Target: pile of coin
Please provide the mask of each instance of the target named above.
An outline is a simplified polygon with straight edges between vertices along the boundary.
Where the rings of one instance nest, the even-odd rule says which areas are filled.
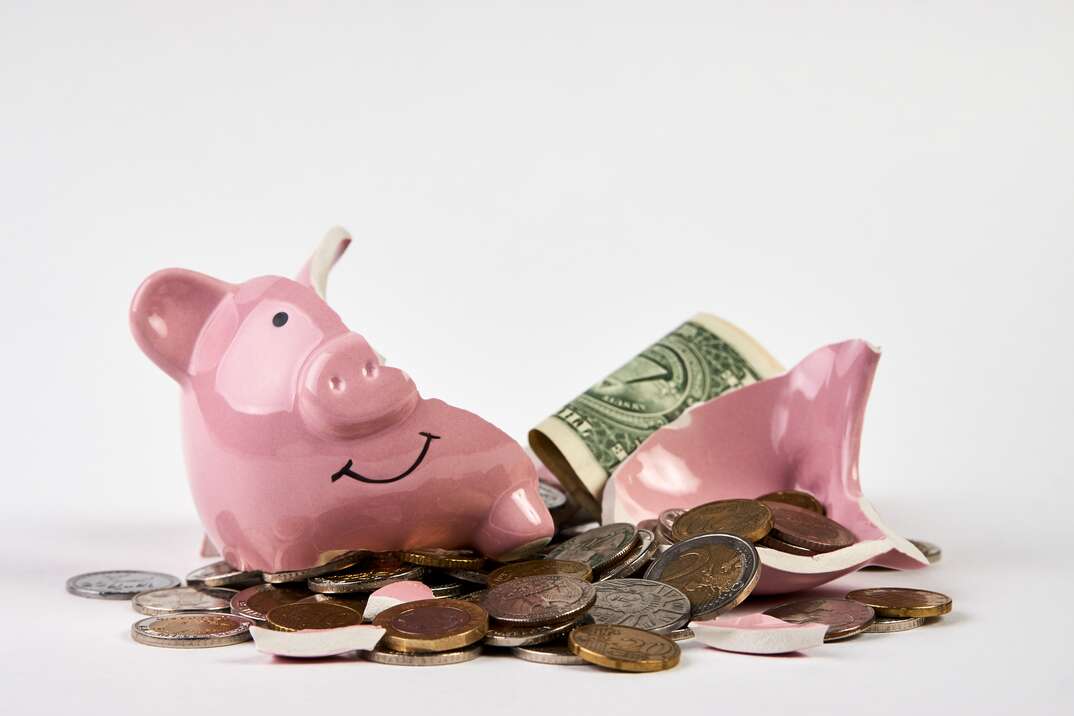
[[[386,629],[379,645],[361,656],[376,663],[415,666],[461,663],[493,650],[538,663],[562,665],[591,664],[620,671],[639,672],[673,668],[681,658],[677,641],[694,636],[687,624],[722,614],[742,603],[756,586],[761,566],[755,543],[797,554],[816,554],[853,544],[856,536],[826,517],[822,504],[806,492],[778,492],[753,500],[721,500],[686,510],[669,510],[639,525],[560,522],[555,541],[536,558],[500,565],[470,550],[425,549],[392,553],[346,552],[313,569],[271,573],[243,572],[219,561],[188,573],[185,586],[172,575],[131,571],[98,572],[71,578],[67,591],[88,598],[131,599],[134,609],[148,617],[132,625],[132,637],[141,644],[183,648],[222,646],[248,640],[251,623],[283,632],[328,629],[362,624],[369,594],[396,581],[422,581],[435,598],[399,604],[377,614],[372,623]],[[950,611],[951,599],[930,591],[888,588],[851,591],[845,599],[802,599],[765,612],[789,622],[827,623],[829,642],[863,632],[891,632],[911,629]],[[554,505],[567,500],[555,487],[547,486],[542,495]],[[939,556],[939,548],[920,542],[923,553]]]

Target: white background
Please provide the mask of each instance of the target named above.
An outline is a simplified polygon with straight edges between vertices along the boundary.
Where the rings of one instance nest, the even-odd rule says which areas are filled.
[[[826,3],[573,3],[536,9],[512,2],[447,9],[444,3],[53,3],[0,3],[0,244],[4,391],[1,573],[4,581],[0,676],[6,710],[163,713],[323,710],[496,713],[853,712],[1061,712],[1070,710],[1072,397],[1070,309],[1074,306],[1074,7],[1070,2]],[[421,670],[356,663],[277,664],[246,646],[196,652],[151,649],[129,641],[130,605],[76,599],[63,593],[64,579],[83,570],[136,567],[183,573],[196,566],[199,531],[180,462],[176,387],[137,350],[126,327],[127,303],[142,277],[173,264],[238,281],[265,273],[293,274],[329,225],[349,226],[358,241],[331,277],[329,296],[346,321],[413,376],[424,393],[469,408],[517,435],[698,309],[710,310],[745,327],[789,366],[820,345],[850,337],[868,338],[885,349],[865,427],[861,474],[866,492],[895,529],[942,544],[945,560],[935,568],[902,576],[865,572],[832,587],[907,583],[952,593],[957,612],[940,624],[905,634],[867,636],[791,659],[738,656],[689,645],[678,670],[638,677],[489,657],[467,665]]]

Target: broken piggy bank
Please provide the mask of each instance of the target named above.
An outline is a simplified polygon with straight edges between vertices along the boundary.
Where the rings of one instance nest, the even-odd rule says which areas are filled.
[[[327,562],[342,551],[472,547],[497,560],[517,558],[547,544],[553,532],[552,520],[538,493],[535,469],[523,449],[502,431],[471,413],[420,395],[407,373],[386,365],[362,336],[349,330],[323,299],[327,273],[351,240],[342,229],[331,230],[295,280],[270,275],[235,285],[195,272],[170,268],[151,275],[138,289],[129,312],[133,333],[141,349],[180,385],[184,450],[194,500],[208,535],[228,563],[240,569],[273,572],[307,569]]]

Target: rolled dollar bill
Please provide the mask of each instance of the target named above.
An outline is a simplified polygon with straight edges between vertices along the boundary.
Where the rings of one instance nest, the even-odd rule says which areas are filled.
[[[600,515],[600,494],[609,476],[653,431],[676,420],[689,406],[706,401],[738,388],[784,372],[784,368],[755,339],[737,327],[713,315],[700,313],[665,336],[531,430],[528,437],[532,450],[560,482],[578,506],[595,516]]]

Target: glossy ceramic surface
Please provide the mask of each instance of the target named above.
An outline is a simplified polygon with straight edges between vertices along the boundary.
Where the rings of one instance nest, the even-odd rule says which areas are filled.
[[[494,558],[507,559],[548,542],[553,523],[536,490],[536,474],[528,456],[514,440],[478,416],[434,399],[423,399],[407,373],[385,364],[362,336],[349,330],[323,299],[327,272],[351,242],[345,231],[332,230],[295,280],[270,275],[234,285],[191,271],[170,268],[151,275],[136,292],[130,311],[131,328],[141,349],[181,386],[183,443],[193,497],[208,536],[227,563],[244,570],[279,572],[320,565],[338,551],[473,547]]]
[[[793,555],[758,546],[763,566],[756,594],[781,593],[811,588],[871,563],[902,569],[927,566],[927,559],[911,544],[888,529],[864,497],[859,483],[858,458],[865,408],[880,353],[863,341],[855,340],[820,348],[785,374],[746,387],[691,408],[675,422],[651,435],[614,473],[603,491],[604,522],[633,522],[656,517],[665,509],[690,507],[724,498],[753,498],[772,491],[792,489],[810,492],[824,504],[830,517],[856,533],[858,544],[813,557]]]

